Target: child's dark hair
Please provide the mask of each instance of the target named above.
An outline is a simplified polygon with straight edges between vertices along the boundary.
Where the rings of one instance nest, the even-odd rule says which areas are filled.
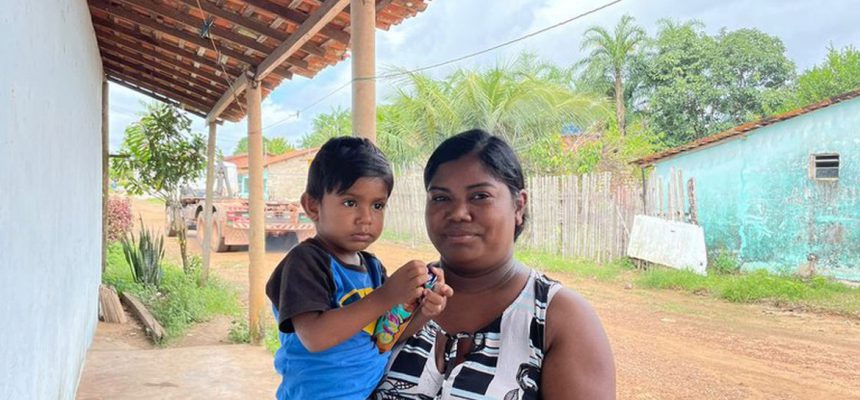
[[[330,139],[322,146],[310,164],[306,188],[306,192],[312,199],[321,200],[325,193],[342,193],[349,189],[359,178],[369,177],[382,179],[388,189],[389,196],[393,188],[394,181],[390,164],[381,151],[371,142],[365,138],[344,136]]]
[[[471,154],[475,154],[483,165],[487,172],[506,185],[507,185],[513,197],[525,188],[524,174],[520,162],[513,149],[501,138],[479,129],[475,129],[460,133],[445,140],[437,147],[430,157],[424,169],[424,183],[425,189],[429,187],[430,182],[441,165],[447,162],[454,161]],[[524,209],[522,223],[516,226],[514,232],[514,240],[516,240],[523,230],[527,218],[527,214]]]

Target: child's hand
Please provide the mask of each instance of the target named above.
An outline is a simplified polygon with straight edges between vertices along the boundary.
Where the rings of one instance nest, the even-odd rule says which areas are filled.
[[[424,295],[421,301],[420,313],[429,319],[439,315],[444,309],[447,302],[447,298],[453,296],[453,289],[445,283],[443,270],[435,266],[428,266],[436,276],[437,280],[432,290],[424,288]]]
[[[423,294],[424,290],[423,286],[429,279],[427,266],[424,262],[417,260],[412,260],[403,265],[392,274],[379,290],[391,305],[400,304],[405,304],[407,305],[416,303],[418,298]]]

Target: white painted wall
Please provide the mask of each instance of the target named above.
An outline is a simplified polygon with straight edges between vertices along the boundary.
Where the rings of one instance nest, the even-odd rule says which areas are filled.
[[[0,142],[0,399],[74,399],[87,348],[91,343],[97,320],[97,289],[100,279],[101,239],[101,64],[86,0],[0,0]]]

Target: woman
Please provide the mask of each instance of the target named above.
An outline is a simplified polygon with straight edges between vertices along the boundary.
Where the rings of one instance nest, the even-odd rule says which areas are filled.
[[[602,325],[590,305],[577,294],[516,261],[513,257],[514,242],[522,231],[526,220],[527,195],[521,166],[512,149],[501,139],[479,130],[471,130],[447,139],[432,154],[423,173],[427,192],[426,223],[429,237],[441,256],[440,263],[445,273],[446,283],[455,290],[442,313],[395,349],[383,380],[374,396],[379,399],[487,398],[506,399],[611,399],[615,397],[615,371],[612,353]]]

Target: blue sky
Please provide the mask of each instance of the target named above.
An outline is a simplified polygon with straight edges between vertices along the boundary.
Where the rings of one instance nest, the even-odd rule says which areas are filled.
[[[753,27],[781,38],[786,46],[788,57],[795,62],[801,71],[823,60],[829,43],[838,48],[849,45],[860,46],[860,8],[855,0],[755,0],[722,0],[624,0],[620,3],[589,16],[507,47],[447,66],[427,71],[434,76],[443,76],[458,68],[479,68],[509,61],[524,51],[560,65],[569,65],[582,58],[578,42],[588,27],[596,25],[612,27],[623,14],[629,14],[652,35],[658,20],[665,18],[680,20],[696,19],[703,22],[711,34],[724,27],[730,29]],[[382,73],[393,67],[412,69],[432,64],[481,50],[554,24],[605,4],[609,0],[431,0],[426,11],[387,31],[377,31],[377,72]],[[297,77],[292,81],[285,81],[264,101],[262,110],[264,133],[267,137],[283,137],[294,143],[308,130],[315,115],[328,112],[336,107],[349,108],[351,91],[348,86],[295,118],[295,112],[304,108],[350,80],[350,64],[349,59],[320,73],[313,80]],[[138,118],[149,98],[126,88],[111,84],[110,101],[110,143],[112,153],[119,149],[125,127]],[[218,146],[229,155],[240,138],[246,134],[245,120],[238,123],[226,123],[218,128]],[[385,103],[394,89],[395,81],[382,81],[377,84],[377,103]],[[206,132],[202,119],[193,116],[195,131]]]

